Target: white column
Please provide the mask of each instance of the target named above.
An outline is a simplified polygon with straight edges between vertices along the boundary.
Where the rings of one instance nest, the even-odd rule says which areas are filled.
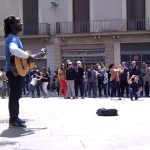
[[[89,7],[90,11],[90,20],[94,20],[94,1],[96,0],[90,0],[90,9]]]
[[[68,0],[68,22],[72,22],[73,20],[73,0]]]
[[[42,14],[41,5],[42,1],[40,0],[38,0],[38,17],[39,23],[42,23]],[[50,3],[49,4],[50,6]]]
[[[5,41],[0,41],[0,45],[5,45]]]
[[[119,65],[121,60],[120,47],[120,42],[115,42],[114,45],[114,63],[118,66]]]
[[[10,0],[7,0],[6,3],[6,14],[7,16],[11,15],[10,12],[10,7],[11,3]]]
[[[90,0],[90,9],[89,7],[90,11],[90,19],[91,23],[90,24],[90,29],[91,27],[90,31],[93,32],[92,29],[95,29],[93,28],[94,24],[94,21],[93,23],[94,19],[94,1],[96,0]]]
[[[54,68],[55,66],[54,65],[55,61],[53,60],[55,60],[54,49],[54,45],[48,45],[46,46],[47,54],[47,68],[51,68],[52,73],[51,71],[52,74],[56,68]]]
[[[68,22],[72,22],[73,20],[73,0],[68,0]],[[69,33],[73,33],[73,29],[71,25],[69,25]]]
[[[127,29],[127,19],[126,21],[127,17],[127,0],[122,0],[122,16],[123,22],[122,20],[123,25],[122,28],[123,26],[123,31],[126,31]]]
[[[23,22],[23,0],[18,0],[19,6],[19,16],[17,16],[21,18],[21,22]]]
[[[145,12],[146,24],[146,28],[145,26],[146,30],[149,30],[150,28],[149,19],[150,21],[150,0],[145,0]]]

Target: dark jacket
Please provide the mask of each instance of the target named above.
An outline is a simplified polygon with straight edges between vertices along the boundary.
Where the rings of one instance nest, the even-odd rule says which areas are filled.
[[[80,67],[78,68],[76,68],[76,79],[79,80],[83,80],[83,77],[84,69]]]
[[[132,65],[129,69],[130,78],[131,77],[133,76],[131,75],[136,75],[141,76],[141,72],[139,67],[137,66],[133,69]]]
[[[66,80],[75,80],[76,78],[76,72],[74,68],[68,68],[66,71]]]

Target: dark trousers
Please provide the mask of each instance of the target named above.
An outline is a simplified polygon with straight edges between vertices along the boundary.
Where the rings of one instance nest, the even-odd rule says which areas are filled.
[[[75,80],[75,96],[78,97],[78,86],[80,90],[81,97],[83,97],[83,81],[81,80]]]
[[[48,79],[49,79],[48,86],[47,84],[47,89],[50,90],[50,78],[51,80],[50,76]]]
[[[59,96],[60,86],[56,86],[56,90]]]
[[[116,89],[118,92],[118,97],[121,97],[120,87],[120,83],[118,81],[117,83],[117,87],[115,88],[111,88],[111,97],[113,97],[116,93]]]
[[[145,87],[145,93],[146,97],[149,97],[149,87],[148,82],[146,82]]]
[[[9,104],[9,110],[10,118],[10,122],[14,121],[18,118],[19,112],[19,99],[21,98],[22,90],[24,83],[24,77],[20,76],[14,76],[12,72],[10,71],[11,72],[6,72],[6,76],[7,76],[10,89]]]
[[[111,88],[111,84],[110,83],[112,82],[108,81],[108,87],[107,85],[108,95],[112,95],[110,94]]]
[[[121,96],[125,95],[124,94],[125,88],[126,90],[127,98],[129,95],[129,85],[127,81],[128,80],[121,80],[120,83],[121,92]]]
[[[90,98],[91,96],[91,88],[93,91],[93,96],[95,99],[96,95],[96,82],[88,82],[88,94]]]
[[[102,82],[98,82],[99,94],[100,98],[101,96],[101,92],[103,88],[104,92],[104,94],[107,98],[107,91],[106,90],[107,84],[105,84]]]
[[[143,87],[143,83],[144,85],[143,80],[143,78],[140,78],[140,81],[142,85],[142,89]],[[143,96],[143,89],[140,93],[141,96]]]

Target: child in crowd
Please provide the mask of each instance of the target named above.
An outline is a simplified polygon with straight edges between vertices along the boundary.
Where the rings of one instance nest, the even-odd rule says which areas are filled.
[[[140,93],[142,90],[142,86],[140,82],[139,81],[139,76],[135,75],[131,75],[133,76],[129,79],[128,83],[130,84],[130,97],[132,101],[133,99],[133,95],[135,95],[135,100],[136,100],[140,97]]]
[[[32,79],[30,85],[30,90],[26,92],[26,96],[28,96],[31,91],[32,93],[32,98],[36,98],[34,96],[34,89],[37,82],[38,81],[39,81],[43,78],[42,77],[38,76],[39,77],[41,78],[37,79],[37,76],[38,75],[34,74],[32,77]]]

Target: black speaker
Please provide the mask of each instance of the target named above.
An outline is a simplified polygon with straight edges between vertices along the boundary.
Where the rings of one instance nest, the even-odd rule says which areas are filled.
[[[97,110],[96,114],[99,116],[118,116],[118,110],[116,109],[109,109],[101,108]]]

